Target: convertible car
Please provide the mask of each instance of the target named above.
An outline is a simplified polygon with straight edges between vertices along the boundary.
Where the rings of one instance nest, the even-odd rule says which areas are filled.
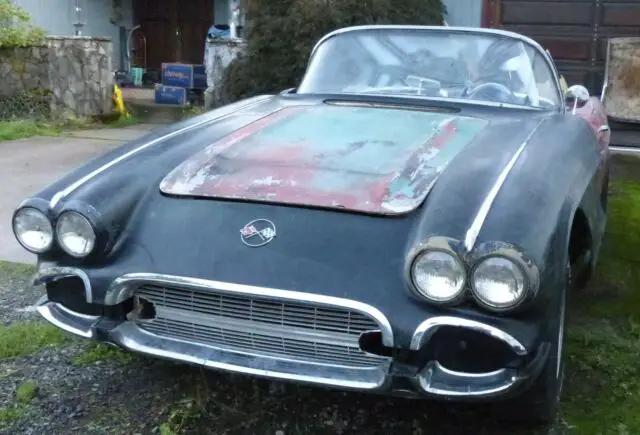
[[[530,421],[551,421],[556,413],[563,380],[563,347],[568,294],[587,283],[596,263],[606,221],[610,131],[601,100],[579,85],[564,90],[550,54],[526,36],[498,30],[416,26],[368,26],[339,29],[323,37],[312,51],[307,71],[297,88],[243,100],[149,134],[84,165],[23,202],[14,213],[12,225],[17,241],[39,257],[35,284],[47,288],[36,309],[45,319],[67,332],[151,356],[254,376],[414,398],[499,403],[499,409],[513,408]]]

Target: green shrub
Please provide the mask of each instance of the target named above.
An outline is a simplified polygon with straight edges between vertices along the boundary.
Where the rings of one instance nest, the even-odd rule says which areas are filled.
[[[23,9],[15,4],[12,0],[0,0],[0,48],[29,47],[27,46],[41,45],[44,41],[45,31],[33,25],[30,15]]]
[[[316,42],[324,35],[336,29],[354,25],[379,24],[407,24],[426,25],[441,24],[446,10],[441,0],[249,0],[246,8],[247,30],[247,43],[245,55],[236,59],[224,73],[218,97],[220,103],[227,103],[257,94],[278,92],[284,89],[297,86],[305,70],[309,55]]]
[[[36,88],[34,89],[17,91],[13,94],[8,96],[0,96],[0,121],[25,120],[38,120],[47,119],[51,116],[50,109],[50,105],[52,92],[46,89]]]

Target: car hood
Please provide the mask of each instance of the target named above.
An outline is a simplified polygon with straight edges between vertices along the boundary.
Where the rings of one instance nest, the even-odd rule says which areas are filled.
[[[340,209],[366,213],[391,215],[408,213],[420,206],[438,177],[455,156],[463,150],[488,124],[488,120],[441,112],[393,108],[361,107],[323,104],[318,106],[291,106],[280,109],[214,142],[179,165],[162,180],[160,189],[166,195],[265,202],[292,205]]]

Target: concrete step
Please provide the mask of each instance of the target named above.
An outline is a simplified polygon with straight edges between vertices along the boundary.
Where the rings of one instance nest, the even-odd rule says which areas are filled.
[[[182,105],[177,105],[157,104],[154,100],[154,89],[146,88],[122,88],[123,99],[128,110],[137,118],[143,122],[151,124],[166,124],[180,121],[191,114],[194,106],[190,104]]]

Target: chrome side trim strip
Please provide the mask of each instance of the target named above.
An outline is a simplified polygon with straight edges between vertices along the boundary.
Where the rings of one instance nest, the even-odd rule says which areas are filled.
[[[233,104],[214,111],[213,116],[205,119],[196,123],[172,132],[168,134],[145,143],[134,149],[116,158],[77,180],[62,190],[53,195],[49,204],[50,209],[53,209],[59,202],[88,181],[101,173],[145,149],[150,147],[160,142],[171,138],[201,126],[224,118],[239,110],[249,108],[255,106],[272,97],[271,95],[261,95],[242,102],[237,102],[238,106]]]
[[[32,280],[32,285],[38,286],[64,278],[71,277],[77,277],[81,279],[84,285],[85,293],[85,298],[87,303],[93,303],[93,298],[92,289],[89,277],[83,270],[72,267],[65,267],[55,266],[53,267],[48,267],[38,270]]]
[[[528,143],[538,129],[544,121],[543,118],[527,136],[521,145],[501,172],[487,195],[481,205],[465,236],[464,245],[467,251],[471,251],[475,244],[479,234],[493,204],[500,190],[504,184],[508,176],[526,147]]]
[[[277,289],[233,283],[195,278],[149,273],[131,273],[115,279],[107,291],[104,303],[108,305],[116,305],[132,297],[136,289],[145,284],[155,284],[181,287],[204,291],[216,291],[236,295],[240,295],[320,305],[357,311],[374,319],[380,327],[383,345],[393,348],[394,342],[393,332],[390,323],[384,314],[376,308],[364,303],[348,299],[289,290]]]
[[[449,316],[442,316],[428,319],[421,323],[416,329],[412,337],[410,348],[412,350],[419,350],[425,340],[431,337],[437,330],[440,326],[448,326],[465,328],[485,334],[505,343],[519,356],[524,356],[528,355],[528,351],[522,343],[509,334],[493,326],[472,320]]]

